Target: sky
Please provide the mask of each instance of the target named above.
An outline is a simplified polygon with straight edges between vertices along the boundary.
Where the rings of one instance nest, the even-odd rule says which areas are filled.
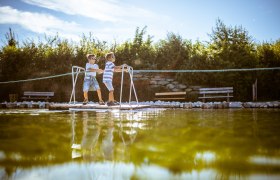
[[[137,26],[141,29],[147,26],[146,35],[151,35],[154,42],[167,38],[167,33],[174,33],[179,35],[184,39],[203,42],[211,40],[209,36],[216,24],[218,18],[222,20],[226,26],[241,26],[247,30],[256,43],[276,41],[280,39],[280,0],[137,0],[33,0],[0,0],[0,40],[2,45],[6,40],[5,35],[11,27],[18,41],[30,39],[44,39],[45,35],[50,36],[54,36],[58,34],[60,38],[65,38],[74,42],[79,42],[83,34],[87,36],[91,33],[94,38],[102,41],[122,43],[122,42],[133,40]]]

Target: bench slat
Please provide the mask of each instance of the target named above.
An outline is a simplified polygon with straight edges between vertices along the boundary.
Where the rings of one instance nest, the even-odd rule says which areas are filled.
[[[49,97],[41,97],[38,96],[34,97],[22,97],[22,99],[52,99]]]
[[[222,87],[220,88],[199,88],[200,91],[209,91],[222,90],[233,90],[233,87]]]
[[[176,95],[186,95],[186,92],[163,92],[161,93],[155,93],[156,96],[166,96],[171,95],[169,96]]]
[[[153,99],[156,100],[185,100],[185,97],[187,93],[185,92],[162,92],[158,93],[155,93],[155,96],[157,96]]]
[[[204,97],[197,97],[200,99],[215,98],[223,98],[234,97],[232,96],[206,96]]]
[[[26,91],[25,93],[24,91],[24,96],[54,96],[54,92],[34,92]]]
[[[186,98],[153,98],[156,100],[184,100]]]
[[[200,91],[199,94],[213,94],[226,93],[233,93],[233,91],[229,90],[227,91]]]

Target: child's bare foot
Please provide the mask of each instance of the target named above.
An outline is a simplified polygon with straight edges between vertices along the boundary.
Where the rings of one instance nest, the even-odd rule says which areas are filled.
[[[105,105],[104,101],[102,99],[100,102],[99,100],[99,105]]]
[[[88,99],[84,99],[83,104],[84,105],[88,104]]]

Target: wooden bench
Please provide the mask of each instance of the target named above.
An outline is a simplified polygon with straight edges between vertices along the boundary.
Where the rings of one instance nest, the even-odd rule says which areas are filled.
[[[218,87],[214,88],[199,88],[198,90],[198,94],[203,96],[198,97],[198,98],[203,100],[204,103],[205,101],[205,99],[211,99],[222,98],[226,98],[228,103],[231,97],[233,97],[233,87]]]
[[[186,92],[163,92],[159,93],[155,93],[155,100],[161,100],[166,101],[170,100],[168,101],[175,100],[173,101],[185,100],[186,98]]]
[[[27,100],[43,100],[48,101],[52,97],[54,96],[54,92],[38,92],[26,91],[23,93],[24,97],[23,95],[22,99]]]

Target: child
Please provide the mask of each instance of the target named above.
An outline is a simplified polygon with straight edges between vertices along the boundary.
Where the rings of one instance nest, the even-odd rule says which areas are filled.
[[[86,63],[86,70],[83,87],[84,96],[84,100],[83,105],[86,105],[88,102],[88,91],[92,88],[97,91],[97,93],[99,100],[99,104],[101,105],[105,105],[104,101],[102,100],[101,91],[97,80],[96,79],[96,72],[99,73],[103,73],[103,70],[99,69],[99,67],[96,63],[96,58],[94,54],[87,54],[88,63]]]
[[[115,57],[113,52],[112,52],[105,54],[105,58],[107,61],[105,65],[105,67],[103,77],[103,82],[109,91],[109,99],[107,105],[110,106],[118,105],[120,104],[116,102],[114,98],[114,89],[112,84],[113,76],[114,72],[121,72],[122,66],[115,66],[114,61],[115,63]]]

